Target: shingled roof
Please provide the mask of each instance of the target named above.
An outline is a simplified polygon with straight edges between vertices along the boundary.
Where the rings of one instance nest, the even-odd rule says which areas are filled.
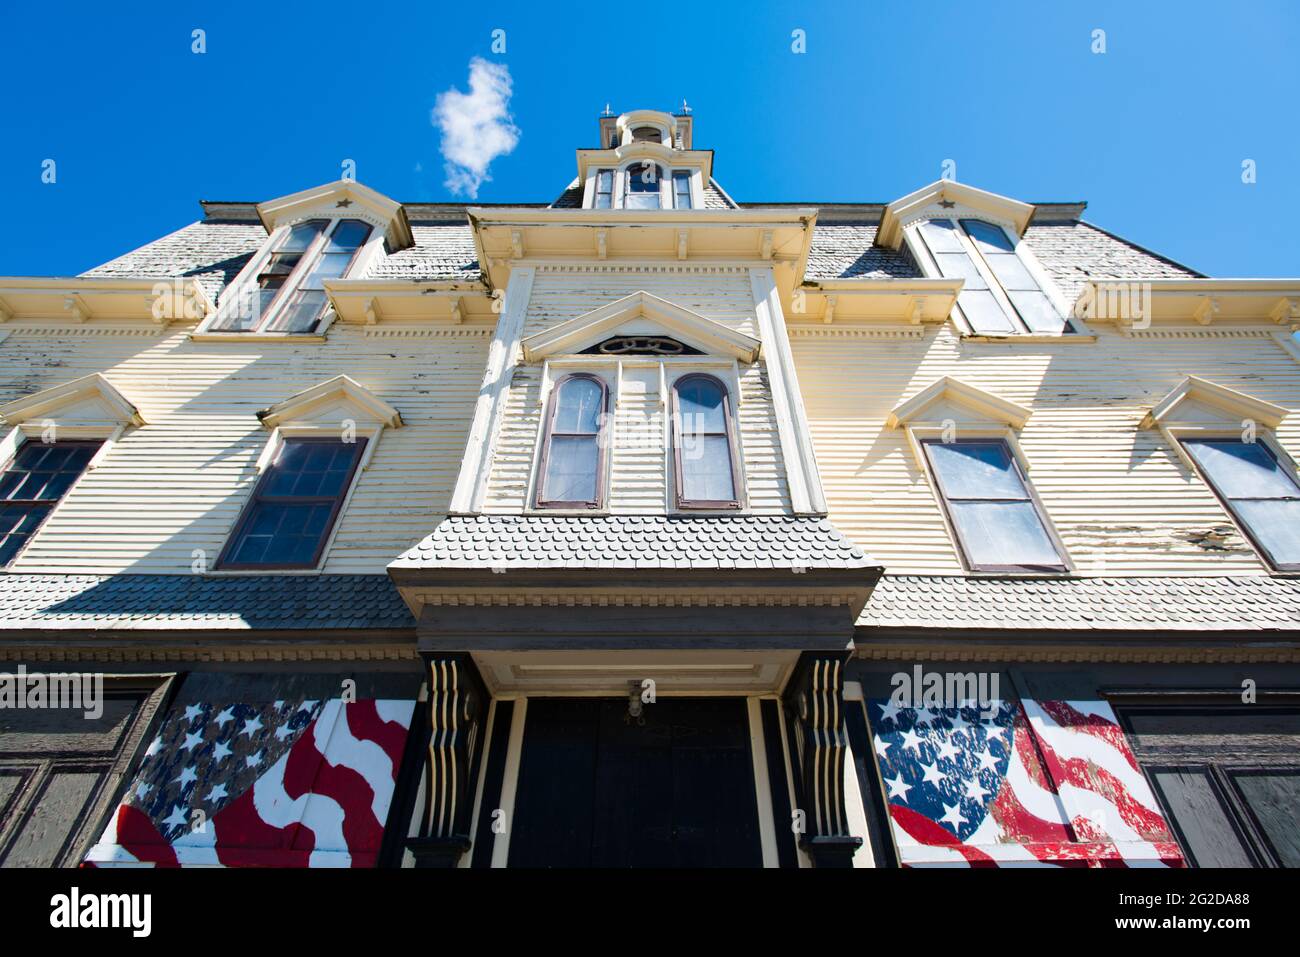
[[[881,579],[858,621],[859,628],[1154,630],[1207,631],[1223,630],[1300,631],[1300,580],[1262,577],[1037,578],[971,578],[960,576],[885,576]]]
[[[395,569],[546,569],[569,568],[676,569],[772,569],[776,568],[863,569],[880,567],[878,563],[836,529],[828,520],[809,517],[775,516],[680,517],[674,516],[490,516],[455,516],[445,519],[433,533],[388,566]]]
[[[101,629],[156,629],[179,630],[252,629],[302,630],[409,629],[415,626],[410,612],[387,575],[283,575],[223,576],[125,574],[115,575],[48,575],[0,574],[0,629],[11,630],[92,628]]]

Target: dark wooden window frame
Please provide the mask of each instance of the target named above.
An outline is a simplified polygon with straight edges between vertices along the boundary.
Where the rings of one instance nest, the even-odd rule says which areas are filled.
[[[693,372],[681,376],[674,380],[672,387],[673,464],[674,468],[676,507],[685,510],[728,510],[741,508],[740,495],[741,475],[736,436],[736,428],[732,416],[731,391],[721,379],[712,374]],[[687,499],[683,494],[684,490],[681,449],[684,432],[682,428],[679,391],[681,384],[694,379],[703,379],[712,382],[722,393],[724,423],[730,459],[732,482],[732,498],[724,500]],[[716,436],[717,432],[693,433],[693,435]]]
[[[1188,434],[1175,437],[1181,448],[1187,461],[1220,503],[1229,518],[1255,550],[1263,563],[1273,570],[1280,572],[1300,572],[1300,563],[1279,563],[1256,537],[1248,522],[1239,514],[1232,502],[1221,492],[1216,483],[1187,447],[1187,441],[1226,442],[1243,444],[1239,438],[1227,434],[1209,435]],[[1260,445],[1292,483],[1300,486],[1288,460],[1279,455],[1276,449],[1258,435],[1253,444]],[[1286,499],[1267,498],[1263,499],[1247,499],[1255,501],[1286,501]]]
[[[572,373],[561,377],[552,387],[549,399],[537,476],[536,491],[534,498],[536,509],[600,510],[603,506],[606,492],[605,473],[606,468],[608,415],[610,395],[608,385],[601,377],[588,373]],[[595,498],[588,501],[566,500],[554,500],[546,498],[546,488],[547,470],[550,458],[552,439],[556,433],[554,427],[561,391],[566,384],[574,379],[585,379],[593,382],[601,388],[600,420],[594,437],[597,443]],[[585,437],[591,434],[584,432],[579,433],[559,432],[561,436],[571,435]]]
[[[942,507],[943,513],[963,563],[969,571],[996,573],[1021,573],[1044,574],[1069,572],[1070,566],[1063,545],[1050,522],[1035,490],[1025,474],[1010,442],[1004,436],[973,436],[968,439],[957,439],[950,443],[934,438],[923,438],[919,440],[925,456],[926,464]],[[949,505],[950,496],[929,452],[929,446],[936,444],[961,444],[965,443],[1002,444],[1013,468],[1026,493],[1026,499],[999,499],[982,497],[956,496],[959,501],[1019,502],[1028,501],[1060,560],[1060,565],[999,564],[995,565],[974,563]]]
[[[1175,689],[1159,693],[1143,689],[1106,691],[1102,694],[1112,703],[1120,726],[1131,746],[1140,768],[1159,804],[1171,830],[1186,854],[1188,845],[1183,827],[1168,808],[1166,795],[1155,779],[1160,772],[1189,771],[1204,773],[1230,827],[1236,834],[1246,854],[1260,867],[1282,867],[1277,852],[1255,813],[1233,780],[1234,775],[1268,773],[1300,773],[1300,758],[1258,755],[1244,761],[1240,756],[1221,762],[1208,754],[1181,756],[1163,748],[1142,747],[1131,718],[1144,712],[1181,711],[1194,714],[1213,714],[1215,710],[1248,710],[1254,713],[1296,713],[1300,695],[1293,692],[1262,693],[1256,704],[1242,706],[1240,689],[1224,692]]]
[[[313,436],[287,436],[282,440],[274,461],[269,464],[259,479],[220,555],[216,567],[221,570],[291,570],[314,569],[318,566],[343,506],[355,481],[369,438],[360,436],[356,438],[354,455],[348,474],[333,501],[330,513],[310,562],[306,563],[238,563],[231,561],[230,557],[240,540],[258,505],[265,501],[287,505],[306,504],[324,504],[327,496],[282,496],[264,497],[263,492],[273,476],[275,467],[289,443],[344,444],[339,439]]]
[[[34,505],[49,506],[45,514],[28,535],[26,540],[13,557],[10,564],[20,558],[43,527],[45,523],[76,485],[81,481],[94,457],[93,452],[85,467],[57,500],[43,500],[9,499],[0,500],[0,505]],[[36,443],[57,446],[68,445],[102,447],[105,441],[101,439],[79,440],[60,440],[53,443]],[[7,471],[32,440],[26,437],[0,471]],[[0,568],[7,568],[7,565],[0,564]]]

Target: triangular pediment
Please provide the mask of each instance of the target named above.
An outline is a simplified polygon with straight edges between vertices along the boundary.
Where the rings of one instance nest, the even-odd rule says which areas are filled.
[[[887,427],[894,428],[924,423],[935,424],[950,421],[959,424],[996,424],[1018,429],[1022,427],[1030,416],[1030,409],[953,377],[944,376],[894,408],[887,422]]]
[[[950,180],[940,180],[887,204],[875,238],[876,245],[897,249],[902,242],[903,228],[913,221],[937,215],[946,216],[957,215],[982,217],[1011,226],[1017,237],[1022,236],[1036,208],[1027,203]]]
[[[114,429],[119,427],[144,425],[144,421],[135,406],[101,374],[95,373],[41,391],[0,406],[0,415],[9,426],[16,426],[33,421],[52,421],[62,428]]]
[[[349,418],[361,425],[382,425],[395,428],[403,425],[400,413],[394,407],[346,375],[339,375],[297,394],[257,414],[267,428],[300,425],[314,425],[328,422],[335,425]]]
[[[402,204],[372,189],[352,180],[339,180],[257,204],[257,211],[267,231],[271,232],[279,226],[318,216],[327,217],[361,218],[382,227],[391,249],[403,249],[412,246],[414,242],[409,223]]]
[[[535,362],[554,356],[576,354],[615,335],[645,336],[663,336],[676,339],[706,354],[727,356],[749,364],[757,358],[761,344],[758,339],[644,291],[638,292],[559,324],[525,339],[522,344],[526,361]]]
[[[1289,413],[1288,409],[1198,377],[1188,375],[1152,409],[1143,420],[1144,427],[1154,426],[1223,424],[1238,428],[1247,420],[1259,423],[1269,428],[1276,428]]]

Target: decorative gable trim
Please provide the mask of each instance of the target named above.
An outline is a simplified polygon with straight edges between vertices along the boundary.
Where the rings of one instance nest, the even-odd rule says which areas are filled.
[[[136,407],[100,373],[95,373],[44,390],[0,406],[0,415],[9,426],[20,426],[34,419],[48,419],[87,403],[92,403],[92,414],[69,416],[68,427],[87,428],[103,427],[107,431],[145,424]]]
[[[1014,429],[1021,429],[1031,414],[1030,409],[952,377],[945,376],[894,408],[886,422],[887,428],[897,428],[918,423],[923,420],[925,412],[938,402],[945,400],[971,410],[979,420],[1001,424]]]
[[[408,248],[415,243],[403,205],[359,183],[349,180],[339,180],[258,204],[256,208],[261,221],[270,234],[278,227],[307,217],[311,214],[344,218],[358,217],[376,222],[383,228],[390,247],[396,250]]]
[[[346,375],[339,375],[297,394],[257,414],[259,418],[266,427],[274,429],[296,420],[309,417],[311,413],[328,404],[342,401],[354,405],[377,423],[394,428],[402,427],[403,423],[398,410]]]
[[[877,245],[898,249],[903,239],[903,228],[911,222],[921,218],[933,207],[946,203],[959,205],[964,211],[980,213],[1011,226],[1015,231],[1017,237],[1022,236],[1036,209],[1033,205],[953,181],[940,180],[896,200],[885,207],[875,239]],[[935,213],[947,213],[941,206]]]
[[[609,337],[629,322],[644,318],[657,327],[654,332],[669,335],[708,354],[728,356],[744,363],[752,363],[757,359],[761,345],[760,340],[644,291],[639,291],[524,339],[522,344],[526,362],[537,362],[556,355],[574,354]],[[635,329],[637,333],[652,330]]]
[[[1144,417],[1142,424],[1144,428],[1182,424],[1202,423],[1203,416],[1190,418],[1179,414],[1179,409],[1189,402],[1204,404],[1221,411],[1233,420],[1250,420],[1275,430],[1289,413],[1289,409],[1189,374]]]

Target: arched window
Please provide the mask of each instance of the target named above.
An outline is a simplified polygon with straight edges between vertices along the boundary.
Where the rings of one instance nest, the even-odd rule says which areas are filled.
[[[602,497],[603,451],[602,435],[608,396],[604,382],[590,375],[576,374],[560,379],[552,392],[542,452],[536,503],[541,508],[599,508]]]
[[[661,207],[660,186],[664,174],[662,168],[651,162],[630,165],[625,172],[624,209],[657,209]]]
[[[680,508],[739,508],[736,478],[735,446],[733,438],[729,394],[722,382],[710,375],[692,374],[678,379],[674,386],[674,454],[677,502]]]
[[[641,126],[632,129],[632,142],[642,142],[663,143],[664,139],[663,133],[658,127],[652,126]]]

